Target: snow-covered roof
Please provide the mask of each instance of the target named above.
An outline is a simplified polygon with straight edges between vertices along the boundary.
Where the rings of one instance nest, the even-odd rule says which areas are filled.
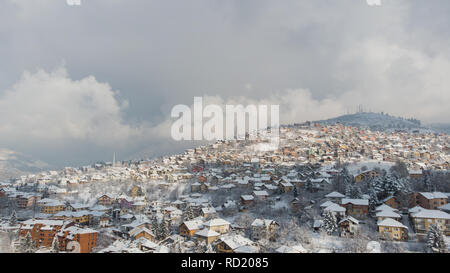
[[[273,223],[277,224],[276,223],[274,220],[266,219],[256,219],[252,222],[251,226],[257,226],[259,227],[264,226],[268,226],[272,224]]]
[[[378,226],[384,226],[395,227],[399,227],[408,229],[409,228],[398,221],[395,220],[391,218],[387,218],[383,220],[378,222],[377,223]]]
[[[376,217],[384,217],[397,218],[401,218],[401,215],[400,215],[392,210],[384,210],[380,211],[376,213]]]
[[[413,213],[415,213],[419,211],[425,209],[418,205],[414,207],[409,209],[408,212],[412,214]]]
[[[130,232],[129,230],[129,235],[131,236],[135,236],[141,233],[142,232],[144,232],[153,236],[154,236],[153,232],[145,227],[137,227],[133,228]]]
[[[82,228],[74,226],[70,226],[70,227],[64,229],[64,231],[69,231],[69,234],[73,234],[71,235],[78,234],[86,234],[93,233],[97,233],[99,232],[95,230],[90,228]]]
[[[344,205],[350,203],[356,205],[367,205],[368,207],[369,203],[367,199],[353,199],[345,198],[343,199],[342,200],[342,205]]]
[[[441,219],[450,219],[450,214],[440,210],[433,210],[423,209],[419,211],[412,214],[411,217],[416,218],[422,218]]]
[[[199,219],[194,220],[186,221],[183,224],[190,230],[197,230],[203,227],[203,221]]]
[[[383,204],[381,205],[377,207],[376,207],[375,211],[377,211],[377,212],[386,210],[393,211],[397,211],[397,209],[391,207],[385,204]]]
[[[61,220],[52,220],[34,219],[29,219],[23,222],[24,225],[33,225],[37,224],[53,226],[62,226],[64,222]]]
[[[430,199],[444,198],[445,200],[447,197],[447,195],[441,192],[421,192],[419,193],[425,197],[425,198]]]
[[[354,222],[353,223],[358,225],[359,223],[359,221],[353,217],[352,216],[348,216],[346,217],[340,221],[339,221],[338,225],[339,224],[343,222],[348,221]]]
[[[347,209],[337,204],[334,204],[334,203],[330,205],[324,209],[325,211],[338,212],[345,212],[346,210]]]
[[[440,210],[449,211],[450,211],[450,203],[444,205],[439,207]]]
[[[202,212],[205,213],[216,213],[216,211],[214,207],[205,207],[207,208],[202,208]]]
[[[220,237],[220,240],[230,247],[233,250],[241,246],[250,245],[254,244],[253,243],[250,239],[246,238],[241,235],[224,235]]]
[[[235,253],[256,253],[258,252],[258,248],[256,246],[248,245],[244,245],[236,248],[234,250]]]
[[[251,195],[241,195],[241,198],[246,201],[250,201],[254,199],[255,198]]]
[[[210,227],[215,226],[230,225],[230,223],[229,222],[225,220],[220,218],[215,218],[217,219],[213,219],[208,221],[204,223],[204,225]]]
[[[96,205],[96,206],[89,208],[92,210],[100,211],[109,210],[109,208],[102,205]]]
[[[285,245],[281,246],[275,250],[278,253],[306,253],[308,252],[302,245],[298,244],[299,245],[291,246],[287,246]]]
[[[412,169],[407,171],[410,173],[408,174],[413,175],[421,175],[423,173],[421,169]]]
[[[264,191],[253,191],[254,195],[259,196],[267,196],[269,195],[266,191],[262,190]]]
[[[335,203],[331,201],[327,201],[323,203],[319,206],[322,208],[325,208],[333,204],[335,204]]]
[[[342,194],[338,192],[335,191],[330,193],[326,195],[325,196],[325,197],[330,198],[345,198],[345,195]]]
[[[151,249],[155,249],[159,246],[157,244],[144,237],[140,237],[139,239],[135,240],[136,243],[141,245],[147,248]]]
[[[219,236],[220,234],[213,230],[206,228],[203,229],[195,233],[195,235],[203,237],[210,237]]]
[[[89,205],[88,204],[84,204],[74,203],[75,204],[70,204],[71,207],[75,209],[80,209],[89,208]]]

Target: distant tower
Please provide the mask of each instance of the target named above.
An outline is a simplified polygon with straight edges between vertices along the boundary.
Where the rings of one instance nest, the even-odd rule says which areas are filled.
[[[115,167],[115,151],[113,154],[113,162],[112,166]]]

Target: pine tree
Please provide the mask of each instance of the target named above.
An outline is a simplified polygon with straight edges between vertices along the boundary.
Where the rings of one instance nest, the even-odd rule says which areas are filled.
[[[427,246],[429,251],[435,253],[443,253],[447,252],[447,247],[445,243],[444,236],[437,224],[431,224],[429,228],[427,234]]]
[[[32,239],[31,232],[28,232],[25,237],[25,239],[21,247],[21,252],[27,253],[31,253],[35,251],[36,247],[36,246],[33,240]]]
[[[13,212],[11,214],[9,221],[9,225],[11,226],[15,226],[17,223],[17,219],[16,212],[14,209]]]
[[[350,197],[348,198],[358,199],[362,197],[362,193],[359,187],[355,185],[349,184],[348,184],[346,188],[346,196]]]
[[[57,235],[55,235],[52,243],[52,252],[57,253],[59,253],[60,248],[59,245],[59,241],[57,237]]]
[[[324,213],[324,217],[323,226],[324,230],[330,235],[338,229],[337,220],[333,213],[329,211],[325,211]]]
[[[379,198],[384,192],[384,175],[381,175],[377,177],[370,181],[369,186],[376,194],[378,197]]]
[[[43,191],[42,198],[45,199],[43,198],[48,198],[49,196],[49,194],[48,187],[45,187]]]
[[[295,199],[298,195],[297,187],[294,186],[293,193]]]
[[[166,238],[168,235],[169,237],[169,231],[167,226],[165,222],[166,221],[161,221],[161,223],[159,225],[159,233],[158,235],[159,239],[157,240],[162,240]]]
[[[199,242],[198,242],[195,247],[195,253],[205,253],[207,249],[207,246],[205,242],[203,241]]]
[[[313,185],[311,180],[309,179],[307,179],[306,184],[305,186],[307,191],[309,192],[313,192]]]
[[[369,184],[369,191],[375,191],[374,197],[376,193],[377,199],[383,199],[389,196],[392,196],[401,193],[407,193],[411,192],[411,186],[406,178],[398,178],[394,175],[384,173],[384,174],[379,176],[372,180]]]
[[[433,191],[434,189],[433,184],[432,186],[431,178],[429,173],[426,173],[423,177],[422,181],[424,190],[427,191]]]
[[[155,236],[156,237],[158,237],[159,231],[159,225],[157,220],[156,217],[153,217],[151,223],[151,230]]]
[[[379,203],[379,199],[378,199],[376,191],[372,188],[369,188],[369,206],[371,210],[374,210],[375,208]]]
[[[195,214],[193,209],[192,207],[188,205],[188,207],[186,209],[184,217],[184,220],[187,221],[191,220],[195,218]]]
[[[211,244],[207,244],[205,253],[215,253],[215,252]]]
[[[340,175],[342,178],[345,185],[352,184],[354,184],[355,181],[353,176],[351,175],[346,167],[344,167],[341,172]]]

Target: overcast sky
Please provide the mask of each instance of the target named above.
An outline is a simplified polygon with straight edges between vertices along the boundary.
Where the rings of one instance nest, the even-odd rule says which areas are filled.
[[[174,143],[168,139],[170,132],[170,109],[177,104],[193,104],[193,96],[205,96],[214,101],[246,103],[280,103],[281,123],[297,122],[335,117],[360,104],[373,111],[420,119],[424,122],[450,122],[450,16],[450,0],[383,0],[380,7],[366,5],[366,0],[152,0],[81,0],[81,6],[68,6],[65,0],[1,0],[0,5],[0,147],[21,152],[58,166],[88,163],[97,160],[111,160],[113,151],[122,159],[138,154],[158,154],[176,151],[187,143]]]

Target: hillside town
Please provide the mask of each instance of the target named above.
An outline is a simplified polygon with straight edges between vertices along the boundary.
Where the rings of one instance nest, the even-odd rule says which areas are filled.
[[[374,131],[340,124],[328,125],[316,123],[306,123],[280,127],[279,146],[274,149],[262,138],[220,141],[188,150],[181,154],[147,160],[103,162],[77,168],[73,167],[25,175],[0,183],[0,252],[155,253],[311,253],[448,252],[450,245],[450,139],[448,135],[431,132],[393,130],[389,132]]]

